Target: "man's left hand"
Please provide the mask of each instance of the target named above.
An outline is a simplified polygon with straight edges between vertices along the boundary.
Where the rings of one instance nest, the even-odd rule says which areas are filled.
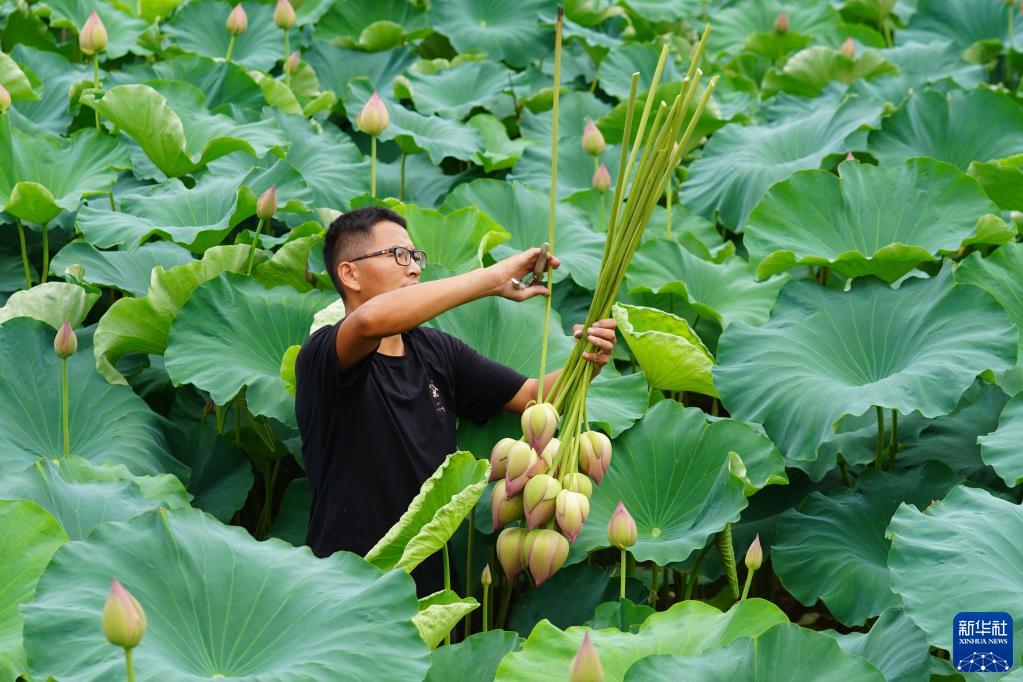
[[[596,348],[596,352],[584,352],[582,358],[594,364],[594,376],[610,361],[612,353],[617,342],[615,329],[618,325],[612,317],[598,321],[587,330],[586,340]],[[583,331],[583,324],[575,324],[573,328],[574,338],[580,338]]]

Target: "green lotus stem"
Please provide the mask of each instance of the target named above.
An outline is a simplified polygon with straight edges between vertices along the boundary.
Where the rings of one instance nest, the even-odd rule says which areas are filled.
[[[489,600],[489,586],[484,584],[483,587],[482,621],[482,632],[488,632]]]
[[[729,586],[734,596],[733,598],[738,599],[740,595],[739,591],[734,550],[732,540],[732,528],[731,523],[727,523],[722,531],[716,536],[715,541],[722,565],[726,572]]]
[[[100,88],[99,65],[99,54],[98,52],[93,55],[92,63],[93,67],[93,76],[94,86],[97,90]],[[95,124],[97,132],[101,131],[100,120],[98,109],[94,109],[95,119]]]
[[[26,290],[32,288],[32,283],[24,229],[20,219],[15,218],[18,231],[21,250],[21,254],[26,284]]]
[[[897,436],[897,418],[898,414],[897,410],[893,408],[891,412],[892,416],[892,431],[890,445],[889,470],[894,471],[896,462],[896,455],[898,447]]]
[[[233,33],[229,40],[229,44],[226,52],[225,59],[226,61],[230,61],[233,50],[235,45],[236,37]]]
[[[376,146],[376,136],[371,136],[371,197],[376,198],[376,161],[377,157]]]
[[[505,580],[505,588],[502,594],[501,602],[497,616],[497,619],[494,624],[495,629],[503,629],[505,624],[510,603],[511,595],[514,585],[513,580]]]
[[[625,599],[626,591],[626,574],[627,562],[626,549],[622,548],[620,551],[620,599]]]
[[[468,533],[466,559],[466,567],[465,580],[466,584],[465,591],[466,596],[470,596],[473,594],[472,577],[472,562],[474,538],[474,513],[471,509],[468,515]],[[465,638],[469,637],[471,633],[471,614],[467,614],[465,620]]]
[[[113,193],[113,189],[108,195],[109,204],[112,212],[116,212],[117,211]],[[76,234],[80,232],[78,225],[76,220],[75,228]]]
[[[599,227],[600,231],[605,232],[607,231],[606,220],[606,198],[607,200],[606,192],[600,194],[600,220]]]
[[[748,570],[744,585],[740,599],[740,601],[744,601],[747,598],[751,584],[753,576],[755,572],[754,570]]]
[[[290,28],[284,30],[284,68],[283,68],[285,79],[285,84],[290,88],[290,73],[287,67],[289,56],[290,58],[289,40]]]
[[[887,47],[891,49],[894,45],[893,42],[890,22],[887,13],[881,20],[882,29]]]
[[[237,448],[241,448],[240,441],[241,415],[241,402],[240,400],[241,392],[239,392],[234,401],[235,425],[235,444]]]
[[[259,242],[259,238],[266,221],[265,219],[260,218],[257,226],[257,230],[250,247],[246,269],[246,275],[251,275],[254,259],[256,249]]]
[[[48,225],[45,222],[42,226],[43,260],[41,278],[41,283],[45,283],[47,281],[49,265]]]
[[[852,486],[851,480],[848,471],[847,467],[846,462],[841,454],[837,454],[837,462],[843,479],[843,483],[846,487],[851,488]]]
[[[1008,33],[1006,49],[1007,56],[1010,53],[1013,36],[1014,25],[1014,15],[1018,5],[1014,2],[1008,6]]]
[[[132,653],[132,648],[125,648],[126,670],[127,682],[135,682],[135,677]]]
[[[215,422],[216,430],[218,434],[223,434],[224,414],[222,406],[216,404],[214,405],[215,417]]]
[[[883,408],[876,405],[877,425],[877,435],[875,459],[875,468],[881,469],[882,463],[885,430]]]
[[[709,550],[710,546],[708,543],[700,551],[697,556],[691,569],[691,576],[686,588],[684,600],[689,600],[691,597],[695,587],[698,582],[698,569],[704,557]]]
[[[554,68],[552,122],[551,173],[549,207],[549,253],[554,253],[555,245],[555,220],[558,159],[558,133],[562,43],[563,7],[558,5],[555,33],[555,59]],[[546,284],[549,294],[546,301],[538,384],[538,402],[543,402],[543,395],[545,380],[553,294],[553,273],[551,267],[546,267]]]
[[[68,358],[62,358],[62,418],[63,440],[63,455],[65,458],[69,456],[70,452],[69,423],[69,381]]]
[[[400,167],[399,201],[404,202],[405,184],[405,169],[407,153],[402,152]]]
[[[652,562],[652,568],[651,585],[650,604],[656,611],[658,598],[659,568],[656,562]]]
[[[450,559],[449,549],[447,542],[445,542],[443,547],[444,577],[444,590],[451,590]],[[445,643],[450,646],[451,643],[451,635],[449,630],[445,636]]]
[[[668,187],[666,194],[666,235],[668,239],[672,238],[671,222],[672,220],[672,180],[669,176]]]

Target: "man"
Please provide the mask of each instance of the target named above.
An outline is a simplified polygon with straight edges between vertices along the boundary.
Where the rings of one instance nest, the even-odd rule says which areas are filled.
[[[540,283],[521,290],[510,282],[533,269],[541,251],[535,248],[472,272],[424,283],[418,282],[426,255],[414,248],[403,218],[387,208],[368,207],[343,214],[330,225],[324,240],[324,259],[327,271],[344,302],[346,316],[338,323],[315,331],[304,344],[296,360],[296,412],[311,497],[310,521],[306,542],[320,558],[342,549],[365,555],[398,519],[426,480],[456,448],[456,417],[482,423],[501,409],[520,414],[537,395],[538,381],[484,357],[450,334],[419,326],[451,308],[487,296],[500,296],[517,302],[550,292]],[[608,361],[615,344],[615,321],[608,318],[588,330],[587,338],[598,350],[584,357],[594,363],[595,375]],[[413,572],[420,597],[442,587],[440,557],[433,556]],[[545,376],[545,397],[561,370]],[[556,257],[547,256],[550,267],[561,264]],[[575,325],[575,336],[580,337],[582,325]]]

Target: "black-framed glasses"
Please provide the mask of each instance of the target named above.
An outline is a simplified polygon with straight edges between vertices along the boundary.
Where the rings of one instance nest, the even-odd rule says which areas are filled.
[[[421,270],[425,268],[427,264],[427,255],[425,251],[398,246],[393,246],[388,248],[359,256],[348,261],[350,262],[385,254],[391,254],[398,265],[407,266],[414,260]]]

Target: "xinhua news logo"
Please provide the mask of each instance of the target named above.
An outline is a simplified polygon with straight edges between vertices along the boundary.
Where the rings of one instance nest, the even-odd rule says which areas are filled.
[[[953,618],[953,640],[952,661],[957,671],[966,672],[1007,672],[1013,665],[1013,620],[1009,613],[1001,612],[960,612]]]

